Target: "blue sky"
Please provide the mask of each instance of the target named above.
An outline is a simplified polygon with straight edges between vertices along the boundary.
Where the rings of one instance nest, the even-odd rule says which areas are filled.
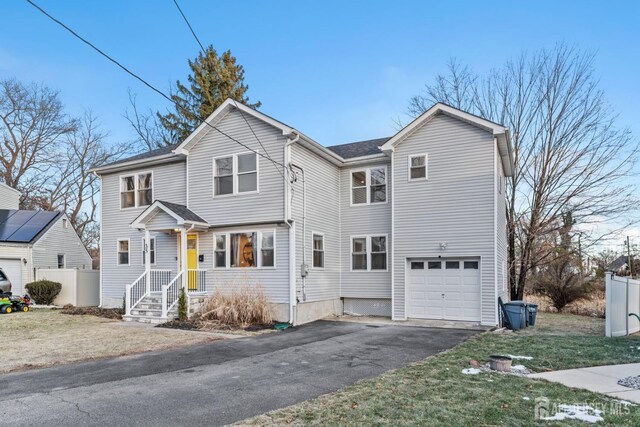
[[[181,5],[204,44],[213,44],[219,51],[230,49],[245,68],[250,97],[263,103],[261,110],[295,127],[325,145],[392,135],[396,129],[395,118],[404,117],[409,98],[446,67],[447,60],[453,57],[483,73],[525,50],[536,50],[563,41],[597,53],[595,68],[608,99],[620,116],[620,123],[640,135],[639,107],[640,91],[640,1],[486,1],[482,2],[388,1],[219,1],[181,0]],[[122,115],[128,106],[127,88],[138,94],[139,105],[155,109],[167,108],[166,102],[58,27],[25,2],[16,0],[0,2],[0,78],[15,77],[23,81],[37,81],[59,90],[70,113],[77,114],[88,108],[99,116],[112,141],[131,141],[134,135]],[[41,6],[164,91],[177,79],[184,79],[188,71],[186,60],[196,56],[199,48],[170,0],[142,1],[69,1],[36,0]]]

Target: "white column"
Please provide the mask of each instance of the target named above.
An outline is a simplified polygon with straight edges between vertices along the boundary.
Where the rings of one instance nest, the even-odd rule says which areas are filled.
[[[144,242],[145,246],[145,269],[148,273],[149,272],[151,268],[150,253],[150,233],[148,229],[145,229],[145,238]]]
[[[187,232],[186,228],[182,228],[180,232],[181,234],[181,259],[182,281],[182,287],[187,291],[188,272],[187,269],[188,264],[187,255]]]
[[[145,261],[145,270],[147,274],[146,287],[146,294],[150,293],[151,289],[151,282],[150,267],[151,269],[150,260],[150,234],[148,229],[145,229],[145,236],[144,241],[145,249],[144,254],[145,258],[144,263]]]

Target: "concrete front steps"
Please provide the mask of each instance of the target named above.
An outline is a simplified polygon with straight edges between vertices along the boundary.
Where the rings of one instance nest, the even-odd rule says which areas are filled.
[[[172,308],[167,317],[162,317],[162,295],[159,293],[151,293],[143,298],[141,302],[131,309],[131,315],[127,315],[123,316],[123,320],[144,323],[159,324],[177,318],[177,304]]]
[[[157,324],[163,323],[177,318],[177,304],[170,310],[167,317],[162,317],[162,296],[160,292],[155,293],[151,293],[143,298],[143,300],[131,309],[131,315],[127,315],[123,316],[123,320],[131,322],[135,322]],[[194,314],[199,307],[204,301],[207,295],[199,294],[189,294],[190,304],[190,315]]]

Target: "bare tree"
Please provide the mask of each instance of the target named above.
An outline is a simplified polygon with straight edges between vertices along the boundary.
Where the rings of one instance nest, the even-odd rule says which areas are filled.
[[[65,112],[57,92],[38,84],[25,85],[14,79],[0,80],[0,176],[6,185],[23,191],[22,203],[30,204],[29,198],[51,175],[51,165],[65,137],[77,128],[76,120],[69,118]]]
[[[166,145],[165,141],[170,140],[171,136],[159,122],[157,114],[151,110],[144,112],[139,110],[136,100],[136,95],[129,90],[129,101],[131,109],[126,111],[124,116],[134,130],[136,137],[135,144],[141,149],[135,151],[150,151]]]
[[[434,85],[427,85],[425,93],[411,99],[408,111],[414,117],[435,102],[443,102],[505,125],[511,129],[514,152],[515,174],[508,182],[507,199],[510,292],[513,299],[522,299],[528,275],[537,266],[555,259],[554,250],[545,251],[537,244],[541,236],[556,232],[561,214],[571,211],[577,227],[607,223],[624,227],[637,220],[631,216],[636,202],[635,187],[629,178],[633,175],[639,149],[629,130],[617,128],[617,117],[607,103],[594,75],[592,54],[561,44],[552,49],[523,55],[485,76],[479,76],[455,62],[450,62],[448,74],[437,77]],[[585,241],[596,242],[619,230],[592,228]]]
[[[83,240],[87,247],[97,247],[98,241],[95,234],[91,232],[92,226],[97,223],[100,183],[96,175],[90,172],[92,168],[116,160],[126,151],[126,147],[121,145],[106,146],[105,142],[106,134],[99,129],[99,124],[91,112],[86,112],[75,131],[67,135],[64,145],[64,150],[61,150],[56,158],[56,173],[48,182],[44,190],[48,197],[47,203],[52,209],[66,212],[77,233]]]

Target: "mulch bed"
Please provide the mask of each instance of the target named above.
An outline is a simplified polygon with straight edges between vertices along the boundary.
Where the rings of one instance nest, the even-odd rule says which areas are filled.
[[[258,325],[251,325],[244,327],[237,325],[230,325],[217,322],[208,321],[204,321],[197,319],[190,319],[185,321],[173,320],[157,325],[156,327],[187,330],[200,330],[205,331],[209,330],[222,331],[226,330],[231,331],[240,331],[255,332],[265,330],[274,329],[274,324]]]
[[[122,320],[123,312],[121,308],[111,308],[109,309],[97,307],[76,307],[72,305],[66,305],[59,311],[63,314],[74,315],[91,315],[111,319]]]

